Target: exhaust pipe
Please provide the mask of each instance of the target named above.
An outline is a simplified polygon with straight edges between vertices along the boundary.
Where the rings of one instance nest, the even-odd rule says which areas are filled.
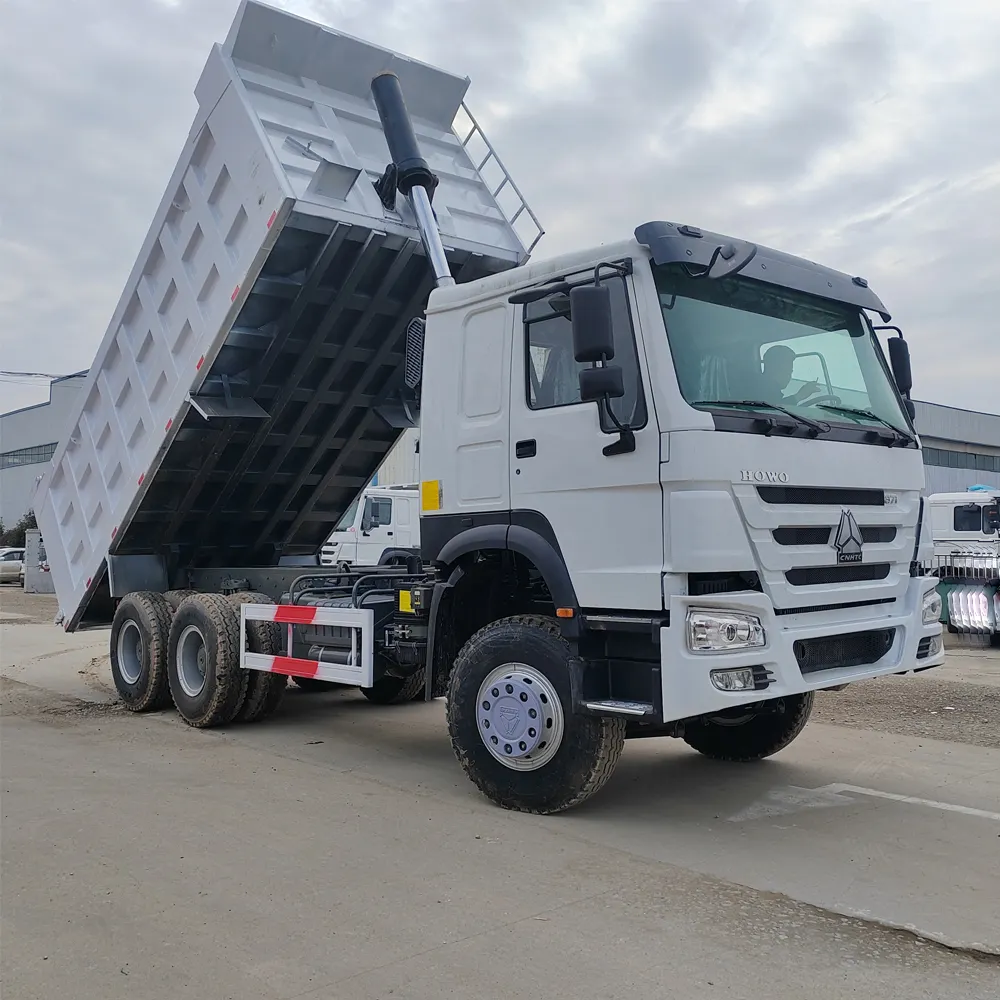
[[[396,187],[408,200],[417,222],[425,252],[433,270],[437,287],[455,285],[431,205],[430,196],[438,181],[420,152],[398,78],[394,72],[386,71],[374,77],[371,83],[371,90],[396,172]]]

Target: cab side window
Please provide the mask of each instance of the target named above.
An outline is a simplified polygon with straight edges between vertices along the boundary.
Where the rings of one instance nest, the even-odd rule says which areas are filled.
[[[977,504],[970,504],[954,508],[953,526],[955,531],[966,532],[983,532],[983,508]]]
[[[576,362],[574,358],[569,296],[564,293],[524,305],[524,314],[526,401],[531,410],[540,410],[580,403],[579,372],[588,365]],[[638,429],[646,424],[646,412],[633,327],[624,278],[614,277],[601,282],[611,290],[615,354],[612,363],[622,367],[625,392],[623,397],[611,401],[612,411],[619,421]],[[615,427],[601,404],[601,428],[609,432]]]

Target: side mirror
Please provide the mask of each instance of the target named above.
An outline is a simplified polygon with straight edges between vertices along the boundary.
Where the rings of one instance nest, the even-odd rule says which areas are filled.
[[[570,296],[571,319],[575,360],[579,363],[596,363],[614,358],[614,345],[610,287],[603,285],[584,285],[571,288]]]
[[[377,526],[377,519],[374,514],[373,506],[370,500],[366,500],[361,522],[361,530],[364,534],[368,532],[375,526]]]
[[[618,366],[604,366],[602,367],[584,369],[579,372],[580,393],[582,402],[595,402],[609,398],[619,398],[625,395],[622,369]]]
[[[984,507],[983,512],[983,529],[985,534],[993,534],[1000,530],[1000,504]]]
[[[908,396],[912,388],[912,374],[908,344],[900,337],[891,337],[888,341],[890,364],[897,387],[903,396]]]
[[[914,403],[911,399],[904,397],[903,404],[911,423],[915,425],[915,418],[916,412]]]

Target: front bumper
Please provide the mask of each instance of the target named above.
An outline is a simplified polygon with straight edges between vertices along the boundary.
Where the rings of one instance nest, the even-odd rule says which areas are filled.
[[[672,596],[670,604],[670,626],[660,629],[664,722],[670,722],[776,698],[813,691],[898,672],[940,666],[944,661],[944,651],[917,659],[921,640],[942,635],[941,623],[922,624],[923,595],[934,589],[935,579],[922,577],[910,579],[904,598],[891,604],[783,616],[776,615],[768,597],[760,593],[721,594],[710,597]],[[687,646],[685,622],[689,608],[741,611],[759,617],[765,629],[765,646],[724,653],[694,653]],[[884,629],[896,630],[889,651],[875,662],[858,666],[836,667],[803,674],[795,654],[796,641]],[[720,691],[710,681],[710,670],[761,666],[771,677],[765,690]]]

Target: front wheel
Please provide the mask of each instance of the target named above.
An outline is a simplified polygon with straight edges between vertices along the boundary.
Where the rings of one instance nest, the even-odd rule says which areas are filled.
[[[751,708],[729,710],[724,714],[701,717],[686,726],[683,738],[687,744],[700,753],[713,759],[735,762],[747,762],[763,759],[776,753],[788,746],[801,732],[810,716],[814,701],[813,691],[765,703],[763,710]]]
[[[425,686],[425,671],[421,669],[411,676],[403,678],[386,674],[374,682],[373,687],[360,689],[367,700],[375,704],[386,705],[400,704],[416,700],[418,696],[423,694]]]
[[[507,809],[542,814],[558,813],[580,804],[601,789],[611,775],[624,747],[625,723],[619,719],[574,715],[571,711],[570,672],[573,654],[554,620],[535,616],[520,616],[497,621],[480,630],[465,644],[455,661],[448,686],[447,717],[453,748],[465,772],[489,800]]]

